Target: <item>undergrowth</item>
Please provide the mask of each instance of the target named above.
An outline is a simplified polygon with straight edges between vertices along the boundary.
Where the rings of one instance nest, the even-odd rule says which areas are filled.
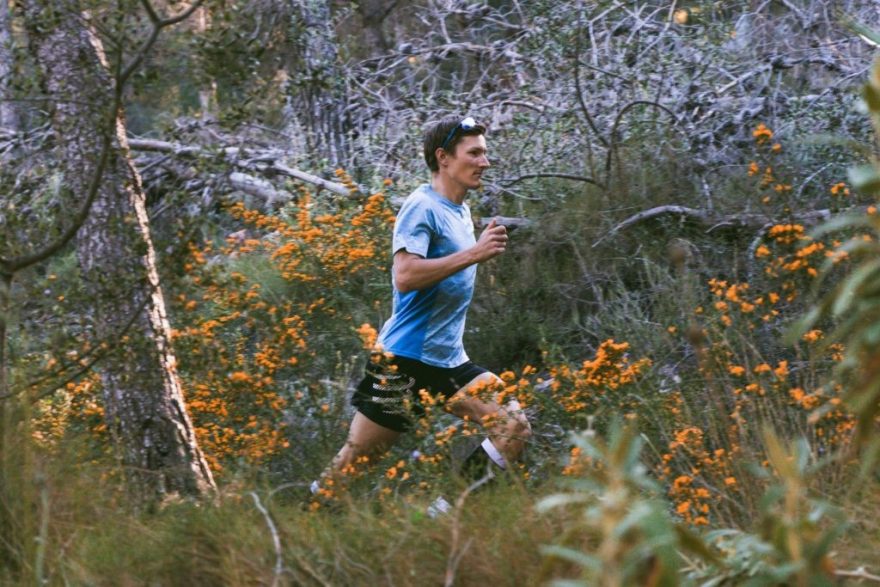
[[[858,256],[876,247],[877,209],[861,203],[843,180],[827,186],[828,208],[860,210],[861,221],[839,224],[840,233],[812,232],[793,217],[799,200],[772,128],[754,128],[755,158],[743,168],[749,210],[760,210],[768,220],[746,249],[724,264],[685,230],[628,253],[613,242],[579,241],[565,218],[549,216],[568,237],[546,237],[537,231],[513,233],[510,255],[483,268],[468,335],[474,357],[495,369],[503,382],[471,393],[519,401],[535,430],[525,457],[494,486],[474,493],[452,473],[457,447],[481,435],[478,424],[453,420],[440,399],[420,392],[425,414],[397,446],[377,459],[357,463],[314,497],[307,488],[342,442],[352,414],[347,395],[375,350],[377,330],[387,317],[388,255],[393,193],[401,189],[388,179],[379,192],[361,195],[342,169],[337,173],[355,198],[319,199],[302,189],[299,199],[272,213],[230,203],[224,223],[237,229],[214,239],[188,240],[171,300],[178,365],[199,441],[222,488],[217,496],[197,504],[172,496],[148,509],[128,502],[102,419],[99,380],[91,370],[78,374],[92,349],[78,348],[72,327],[50,352],[23,349],[12,382],[67,380],[49,395],[30,387],[3,407],[0,494],[0,581],[10,583],[117,585],[122,584],[515,585],[544,583],[599,585],[752,584],[825,585],[848,576],[872,577],[864,544],[877,545],[876,443],[868,442],[877,414],[875,280],[876,260]],[[456,505],[447,515],[432,519],[426,509],[440,494]],[[814,296],[830,296],[797,331],[791,325],[814,306]],[[843,307],[855,309],[844,335],[834,328]],[[50,289],[58,275],[48,274],[31,285]]]

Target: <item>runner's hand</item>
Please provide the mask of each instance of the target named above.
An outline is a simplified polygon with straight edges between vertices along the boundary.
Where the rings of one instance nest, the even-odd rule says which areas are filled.
[[[508,240],[506,227],[502,225],[498,225],[494,217],[484,230],[474,248],[478,262],[482,262],[497,256],[505,252]]]

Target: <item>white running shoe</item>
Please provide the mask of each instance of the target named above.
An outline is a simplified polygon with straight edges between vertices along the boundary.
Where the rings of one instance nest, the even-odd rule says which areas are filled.
[[[447,515],[453,506],[442,496],[438,496],[427,509],[426,512],[429,517],[435,519],[443,515]]]

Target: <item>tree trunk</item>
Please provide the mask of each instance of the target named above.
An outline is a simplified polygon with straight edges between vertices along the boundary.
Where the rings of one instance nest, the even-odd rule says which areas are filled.
[[[134,498],[148,502],[170,494],[202,495],[215,489],[212,475],[201,453],[186,409],[170,340],[170,328],[161,291],[140,178],[132,164],[126,139],[123,112],[108,112],[115,89],[99,39],[90,28],[77,0],[28,0],[23,2],[31,52],[42,72],[46,94],[51,98],[52,127],[59,147],[71,208],[89,191],[106,136],[112,136],[110,156],[88,219],[77,234],[76,247],[81,270],[92,299],[91,313],[95,342],[107,345],[108,354],[100,364],[106,422],[116,444]]]
[[[9,0],[0,0],[0,127],[9,130],[18,130],[19,122],[15,105],[11,100],[12,96],[9,90],[9,80],[13,65],[11,21],[9,11]]]
[[[372,55],[385,55],[390,48],[383,26],[384,22],[391,11],[398,2],[395,0],[362,0],[355,5],[362,22],[364,39],[368,45],[367,51]]]
[[[300,65],[291,67],[292,75],[289,91],[293,113],[306,136],[306,145],[312,160],[325,160],[334,167],[349,164],[350,152],[345,117],[345,110],[348,102],[343,72],[339,64],[337,41],[332,23],[329,2],[325,0],[293,0],[293,29],[300,47]]]
[[[216,120],[218,112],[217,85],[215,79],[212,78],[199,87],[199,104],[202,120]],[[203,37],[208,30],[211,16],[206,7],[202,6],[196,10],[195,19],[195,32],[199,37]]]

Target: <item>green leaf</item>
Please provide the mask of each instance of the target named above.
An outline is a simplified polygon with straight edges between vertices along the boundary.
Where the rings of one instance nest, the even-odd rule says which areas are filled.
[[[880,319],[880,307],[868,310],[864,310],[858,314],[854,314],[846,318],[843,322],[836,326],[829,336],[823,339],[823,344],[820,348],[824,349],[834,342],[845,341],[849,341],[851,346],[854,341],[849,338],[860,332],[866,325],[871,324],[873,320]],[[849,350],[846,354],[849,355]]]
[[[873,111],[880,112],[880,91],[872,86],[867,84],[863,88],[863,97],[869,108]]]
[[[844,22],[845,25],[853,30],[860,35],[865,37],[875,43],[880,44],[880,31],[877,31],[857,21],[847,18]]]
[[[862,335],[863,343],[864,344],[870,347],[876,347],[880,341],[880,324],[872,324],[864,330]]]
[[[601,561],[597,558],[589,555],[583,552],[566,547],[553,545],[539,547],[540,551],[543,555],[562,559],[577,564],[594,572],[600,572],[602,568]]]
[[[580,504],[594,500],[592,495],[580,493],[573,493],[571,494],[555,494],[541,499],[536,506],[536,510],[540,513],[544,513],[552,509],[573,504]]]
[[[844,281],[840,291],[835,295],[835,299],[832,308],[832,315],[839,316],[851,308],[852,304],[860,299],[856,295],[859,289],[864,282],[875,275],[876,272],[880,271],[880,259],[876,259],[862,265]]]
[[[611,533],[614,538],[619,539],[623,537],[630,529],[634,528],[643,527],[649,518],[651,512],[650,507],[644,501],[640,501],[633,505],[622,520],[618,521]]]
[[[877,466],[880,461],[880,438],[875,438],[868,443],[863,449],[861,455],[860,462],[859,480],[863,482],[869,480],[875,471]]]
[[[848,173],[850,182],[857,189],[865,193],[872,193],[880,190],[880,174],[875,166],[871,164],[866,164],[850,168]]]
[[[870,412],[872,415],[878,411],[877,400],[880,396],[880,377],[874,380],[865,385],[852,389],[844,395],[844,399],[854,412],[861,417],[863,413]]]
[[[835,541],[842,535],[846,529],[846,524],[839,522],[831,528],[823,532],[819,540],[813,545],[812,550],[811,557],[814,561],[826,555],[827,555]]]
[[[870,226],[870,222],[863,212],[847,211],[846,213],[838,215],[832,218],[813,229],[809,232],[809,236],[815,239],[830,233],[845,229],[849,229]]]
[[[718,556],[706,542],[699,536],[684,525],[676,524],[674,529],[678,537],[679,544],[685,551],[698,556],[705,561],[717,566],[721,566],[722,562]]]

